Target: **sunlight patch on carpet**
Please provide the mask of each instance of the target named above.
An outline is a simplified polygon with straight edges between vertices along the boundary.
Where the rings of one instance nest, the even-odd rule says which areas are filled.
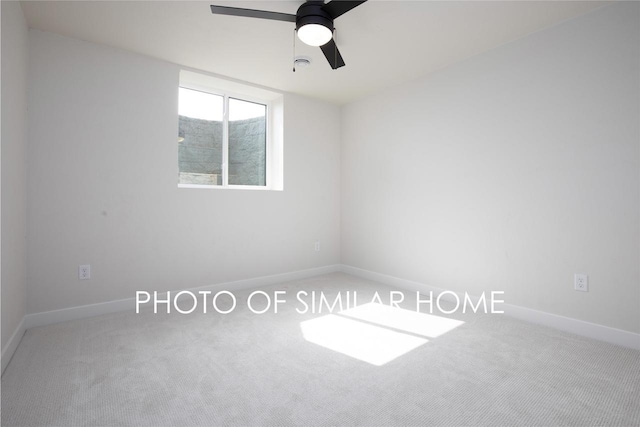
[[[340,353],[377,366],[381,366],[398,357],[428,342],[426,339],[407,334],[396,332],[386,328],[331,314],[302,322],[301,327],[304,338],[308,341]]]
[[[390,328],[431,338],[435,338],[450,331],[465,323],[459,320],[414,311],[377,303],[368,303],[346,310],[340,312],[340,314],[356,319],[361,320]]]
[[[305,340],[318,345],[376,366],[381,366],[429,342],[428,338],[436,338],[454,329],[464,323],[463,321],[408,310],[376,303],[370,303],[342,311],[337,315],[331,314],[301,322],[300,326]]]

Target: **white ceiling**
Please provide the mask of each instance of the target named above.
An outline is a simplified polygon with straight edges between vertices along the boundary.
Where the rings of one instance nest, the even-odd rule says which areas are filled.
[[[295,54],[312,57],[312,66],[292,73],[294,23],[210,14],[209,4],[214,4],[276,11],[294,14],[302,1],[213,1],[23,1],[22,6],[30,27],[120,48],[191,67],[285,91],[297,93],[342,104],[354,100],[381,89],[415,78],[606,4],[594,1],[382,1],[370,0],[335,20],[337,42],[347,66],[332,71],[319,48],[312,48],[297,41]]]

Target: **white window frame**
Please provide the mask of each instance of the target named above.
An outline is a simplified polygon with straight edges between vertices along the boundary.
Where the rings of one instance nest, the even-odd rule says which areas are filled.
[[[222,179],[222,185],[190,184],[178,183],[178,188],[205,189],[224,189],[255,190],[259,191],[270,190],[282,191],[282,129],[277,136],[274,131],[278,127],[276,123],[277,119],[274,113],[274,106],[278,103],[282,104],[282,95],[261,89],[255,89],[249,86],[229,81],[229,86],[244,88],[249,92],[253,91],[266,93],[269,98],[236,91],[217,88],[212,85],[224,86],[228,83],[219,78],[182,70],[179,87],[223,97],[223,104]],[[232,185],[228,183],[229,159],[229,129],[228,110],[230,98],[265,105],[266,109],[265,120],[265,185]],[[212,84],[183,80],[182,74],[186,73],[190,76],[197,76],[197,80],[210,80]],[[279,144],[275,144],[275,139],[280,139]]]

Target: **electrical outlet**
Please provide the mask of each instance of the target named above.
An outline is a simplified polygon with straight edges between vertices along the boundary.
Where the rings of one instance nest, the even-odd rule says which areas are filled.
[[[91,266],[89,265],[80,265],[78,271],[79,280],[87,280],[91,278]]]
[[[319,252],[320,250],[320,241],[316,241],[314,247],[316,252]]]
[[[584,274],[580,274],[576,273],[575,275],[574,273],[574,287],[575,291],[588,292],[588,275]]]

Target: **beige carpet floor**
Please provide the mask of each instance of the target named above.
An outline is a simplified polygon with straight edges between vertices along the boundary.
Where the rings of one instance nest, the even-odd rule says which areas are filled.
[[[2,426],[164,426],[345,425],[388,426],[411,425],[564,425],[581,426],[593,425],[640,426],[640,352],[516,320],[502,315],[451,315],[436,325],[435,329],[413,329],[375,318],[350,319],[348,315],[297,314],[300,304],[287,303],[277,313],[254,314],[242,305],[230,314],[155,315],[148,310],[140,314],[124,312],[30,329],[26,333],[2,378]],[[267,288],[285,290],[290,301],[298,290],[323,291],[328,295],[356,290],[361,303],[377,291],[387,294],[390,288],[343,274],[337,273]],[[235,293],[241,303],[248,293]],[[403,354],[395,354],[401,348],[412,348]]]

